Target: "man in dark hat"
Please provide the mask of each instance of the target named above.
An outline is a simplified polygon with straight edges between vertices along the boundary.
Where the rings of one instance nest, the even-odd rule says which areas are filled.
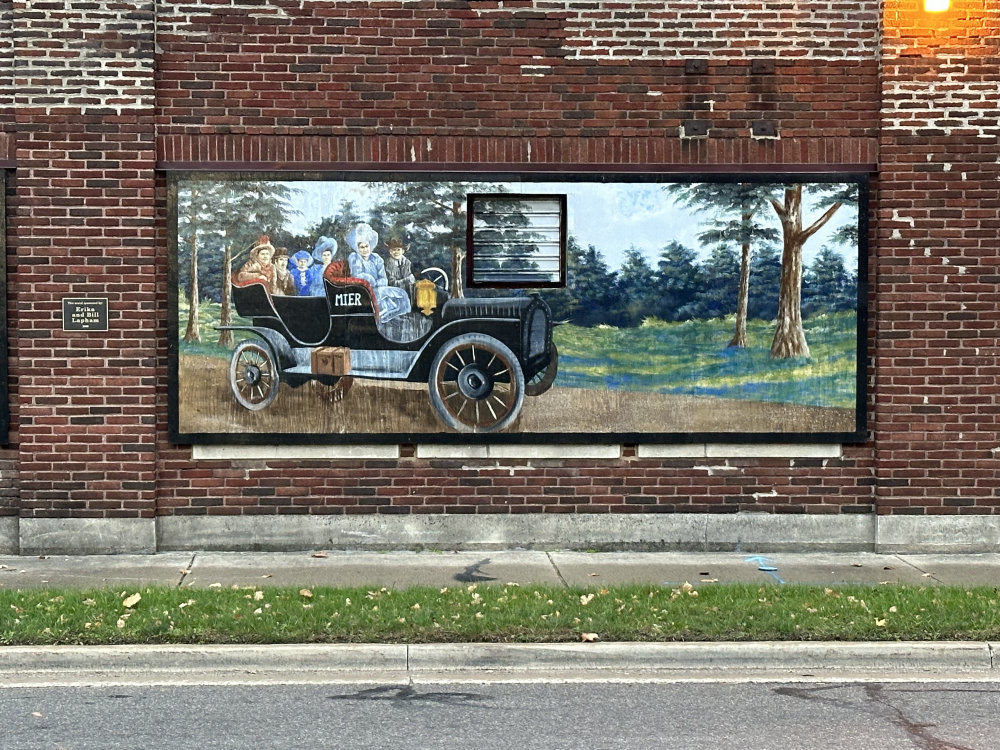
[[[389,259],[385,261],[385,273],[389,285],[404,289],[412,300],[415,278],[411,269],[411,261],[403,255],[407,249],[399,238],[392,238],[387,244]]]

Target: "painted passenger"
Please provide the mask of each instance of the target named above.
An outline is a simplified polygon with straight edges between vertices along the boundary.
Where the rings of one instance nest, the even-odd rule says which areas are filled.
[[[272,261],[275,251],[267,235],[261,235],[249,252],[249,258],[236,274],[235,281],[239,283],[246,283],[256,281],[264,283],[270,291],[274,276]]]
[[[388,285],[403,289],[412,300],[415,281],[415,277],[412,272],[411,262],[404,254],[407,249],[399,238],[392,238],[387,244],[389,259],[385,261],[385,268]]]
[[[389,285],[386,275],[384,262],[380,256],[372,252],[378,243],[378,235],[368,224],[362,223],[354,227],[345,238],[353,251],[348,258],[351,275],[364,280],[370,284],[375,294],[380,316],[382,322],[410,312],[410,298],[404,290]]]
[[[295,293],[295,289],[294,284],[288,264],[288,249],[283,247],[278,247],[275,251],[272,262],[273,270],[273,276],[271,284],[271,293],[274,295],[291,295]]]
[[[313,259],[310,253],[301,249],[293,255],[289,263],[290,271],[293,281],[295,293],[300,296],[308,296],[311,283],[309,272],[310,267],[313,263]]]
[[[331,262],[338,247],[337,243],[332,237],[320,236],[312,253],[313,264],[308,270],[310,281],[309,294],[313,296],[321,296],[325,295],[323,275],[327,267]]]

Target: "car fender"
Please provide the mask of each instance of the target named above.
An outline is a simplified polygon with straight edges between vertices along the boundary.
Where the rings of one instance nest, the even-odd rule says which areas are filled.
[[[520,362],[522,357],[521,346],[521,321],[515,318],[509,319],[485,318],[471,318],[452,321],[431,333],[423,343],[411,369],[408,380],[427,380],[432,362],[440,348],[453,338],[469,333],[477,333],[487,335],[501,342],[511,350]]]
[[[254,326],[217,326],[217,330],[225,330],[246,332],[254,334],[265,340],[269,346],[272,353],[282,370],[295,366],[296,362],[292,349],[285,337],[279,332],[272,329]]]

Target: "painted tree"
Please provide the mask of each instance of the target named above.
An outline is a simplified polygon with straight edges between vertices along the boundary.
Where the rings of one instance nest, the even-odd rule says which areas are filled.
[[[708,229],[696,236],[705,245],[736,244],[740,247],[740,270],[737,291],[735,330],[729,347],[746,347],[752,249],[755,245],[776,242],[779,236],[775,229],[759,222],[756,217],[768,205],[770,194],[769,186],[753,183],[708,182],[670,185],[667,189],[673,194],[675,201],[711,217]]]
[[[567,255],[574,255],[572,265],[568,269],[567,285],[577,303],[572,316],[572,322],[582,326],[592,326],[601,324],[620,323],[618,312],[620,301],[615,272],[611,270],[601,252],[593,245],[582,248],[574,241],[568,242]]]
[[[294,238],[295,249],[311,251],[319,237],[330,237],[336,241],[338,248],[334,259],[346,261],[351,251],[346,242],[346,237],[349,231],[360,222],[369,223],[380,234],[380,239],[384,237],[385,227],[374,223],[360,212],[353,200],[343,200],[339,206],[331,207],[331,214],[310,226],[305,236]]]
[[[778,302],[777,326],[770,350],[771,358],[782,359],[809,356],[809,348],[805,337],[801,307],[803,267],[803,248],[806,242],[830,221],[836,212],[846,203],[857,204],[857,186],[852,183],[835,183],[810,186],[811,197],[815,198],[814,208],[824,212],[817,218],[806,226],[803,205],[803,183],[785,185],[780,197],[771,197],[770,202],[781,224],[783,245],[782,256],[782,269]]]
[[[178,266],[183,262],[187,273],[185,292],[188,303],[188,319],[183,340],[189,343],[201,342],[201,335],[199,322],[200,302],[199,248],[211,239],[218,241],[219,235],[216,225],[208,220],[212,208],[217,202],[219,190],[216,183],[198,181],[189,184],[177,190],[177,230]]]
[[[221,236],[222,260],[221,264],[222,274],[220,317],[220,326],[227,326],[232,324],[231,280],[234,264],[241,263],[260,235],[275,232],[285,225],[293,212],[288,202],[295,190],[281,183],[269,181],[227,181],[220,184],[218,200],[206,213],[205,222],[216,226]],[[232,331],[221,329],[218,341],[219,346],[231,347],[233,343]]]
[[[696,317],[706,319],[721,318],[736,312],[739,303],[740,279],[740,260],[731,244],[722,243],[715,246],[709,255],[701,264],[703,283],[696,304]],[[745,318],[746,312],[744,308],[743,313]]]
[[[427,266],[441,247],[447,249],[451,278],[450,293],[453,298],[464,297],[463,275],[466,253],[467,194],[477,192],[499,192],[496,187],[457,182],[430,182],[411,181],[397,183],[391,191],[386,204],[380,209],[393,217],[392,231],[410,238],[414,256],[420,256],[420,262]]]
[[[849,272],[845,266],[843,257],[828,245],[823,245],[813,262],[804,270],[803,287],[803,314],[807,316],[821,312],[837,312],[857,309],[857,275]]]
[[[639,325],[645,317],[655,315],[656,305],[655,273],[642,251],[633,246],[626,250],[624,260],[618,273],[617,281],[623,317],[629,326]]]
[[[698,263],[697,252],[676,241],[672,241],[662,249],[658,262],[655,287],[657,292],[656,316],[665,321],[676,321],[689,320],[695,317],[698,295],[703,285],[702,273]]]
[[[753,280],[754,294],[750,296],[748,307],[748,318],[752,320],[760,320],[771,321],[775,320],[777,315],[777,302],[779,294],[781,270],[781,258],[778,250],[775,246],[765,243],[756,248],[752,255],[750,275]]]
[[[569,321],[575,319],[581,303],[574,290],[579,270],[583,260],[583,250],[574,236],[570,234],[567,239],[566,256],[566,270],[567,282],[565,286],[558,288],[540,290],[539,295],[549,306],[554,319],[558,321]]]

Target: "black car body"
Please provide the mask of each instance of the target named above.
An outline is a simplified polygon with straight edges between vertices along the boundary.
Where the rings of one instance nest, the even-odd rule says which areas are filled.
[[[344,266],[330,263],[323,275],[325,296],[272,296],[264,282],[232,283],[232,299],[238,315],[252,322],[225,328],[255,335],[238,343],[230,362],[230,384],[237,401],[247,409],[263,409],[276,398],[280,381],[294,388],[312,380],[348,387],[353,377],[428,383],[431,403],[441,420],[451,429],[468,432],[491,432],[508,427],[520,411],[524,395],[538,395],[549,389],[556,375],[557,353],[552,340],[553,324],[548,306],[537,295],[448,299],[446,275],[438,269],[430,269],[439,281],[421,280],[423,307],[383,320],[372,287],[366,280],[343,275]]]

